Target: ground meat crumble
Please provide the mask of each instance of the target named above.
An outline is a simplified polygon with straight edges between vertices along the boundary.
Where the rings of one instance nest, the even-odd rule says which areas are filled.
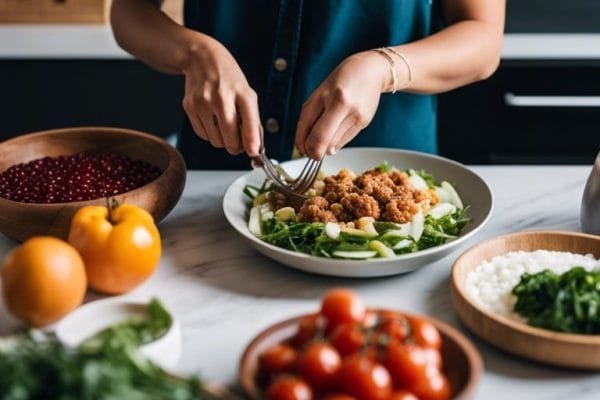
[[[439,198],[433,190],[421,191],[412,186],[406,173],[394,170],[389,173],[380,168],[374,168],[356,177],[350,170],[343,169],[336,175],[326,177],[320,184],[323,194],[308,198],[300,209],[297,215],[297,220],[305,222],[338,222],[345,223],[355,221],[362,217],[370,217],[380,221],[389,221],[397,223],[405,223],[412,220],[412,216],[422,207],[426,208],[439,202]],[[277,208],[279,201],[270,201],[273,208]]]

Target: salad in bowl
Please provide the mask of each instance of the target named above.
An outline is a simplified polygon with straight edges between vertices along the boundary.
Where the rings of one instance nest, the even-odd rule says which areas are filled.
[[[276,246],[321,257],[358,260],[382,257],[394,257],[444,244],[457,238],[461,230],[468,222],[467,209],[453,185],[447,181],[437,182],[434,176],[424,170],[400,170],[383,161],[379,166],[357,174],[346,168],[333,175],[325,176],[321,174],[310,189],[305,194],[307,198],[298,210],[287,203],[284,195],[277,191],[276,186],[267,180],[259,187],[249,184],[243,189],[249,199],[248,229],[259,239]]]
[[[223,209],[226,219],[245,241],[261,253],[281,264],[316,274],[346,277],[371,277],[392,275],[412,271],[441,259],[481,229],[491,215],[494,196],[485,181],[473,171],[460,163],[438,156],[406,150],[375,148],[347,148],[323,160],[322,173],[307,194],[308,200],[295,208],[290,206],[272,183],[266,180],[262,170],[254,170],[235,179],[228,188],[223,199]],[[306,163],[306,159],[296,159],[279,164],[290,176],[297,176]]]

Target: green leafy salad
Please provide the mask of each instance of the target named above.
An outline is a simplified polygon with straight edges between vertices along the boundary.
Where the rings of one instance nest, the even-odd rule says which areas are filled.
[[[157,299],[149,303],[147,317],[133,318],[108,328],[88,339],[77,348],[69,348],[60,343],[54,335],[35,330],[8,337],[0,338],[0,400],[109,400],[126,399],[131,400],[154,399],[177,400],[200,399],[200,382],[195,378],[184,380],[171,376],[143,356],[137,349],[142,345],[153,341],[164,335],[173,323],[171,317]]]
[[[373,172],[380,174],[405,173],[406,180],[413,190],[421,191],[427,200],[416,204],[417,211],[412,215],[410,220],[403,223],[392,222],[367,216],[359,217],[349,222],[316,221],[306,221],[301,218],[304,206],[299,211],[285,205],[274,205],[271,199],[273,184],[266,180],[261,187],[247,185],[243,191],[249,198],[248,226],[250,231],[261,240],[279,247],[316,256],[331,258],[362,259],[389,257],[415,252],[443,244],[456,239],[469,220],[466,216],[467,208],[452,185],[445,181],[440,183],[430,174],[422,170],[399,171],[385,163],[366,173]],[[386,210],[386,203],[378,202],[379,210]],[[323,186],[323,178],[317,180],[314,187]],[[354,191],[362,196],[364,192],[358,186]]]
[[[600,334],[600,271],[588,271],[581,267],[574,267],[561,275],[548,270],[533,274],[526,273],[522,275],[520,281],[511,292],[518,298],[514,306],[514,311],[527,319],[528,324],[533,326],[562,332],[590,334]]]

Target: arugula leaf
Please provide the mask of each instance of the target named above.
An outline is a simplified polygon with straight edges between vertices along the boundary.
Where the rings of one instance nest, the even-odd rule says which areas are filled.
[[[383,162],[379,164],[378,168],[383,171],[387,173],[391,172],[392,168],[392,166],[387,162],[389,161],[383,161]]]
[[[420,170],[415,170],[413,171],[422,178],[427,184],[430,189],[432,189],[436,186],[440,186],[436,180],[433,175],[422,169]]]
[[[548,270],[533,274],[526,273],[522,275],[520,281],[513,289],[512,293],[518,298],[514,306],[514,311],[527,319],[528,324],[538,327],[563,332],[591,334],[600,334],[600,271],[587,271],[582,267],[577,266],[560,275]]]
[[[113,337],[124,337],[133,346],[138,347],[156,340],[165,335],[172,325],[172,317],[157,299],[153,298],[148,305],[147,310],[149,316],[136,316],[107,328],[97,333],[80,344],[79,349],[85,352],[96,351],[102,348],[103,345]]]

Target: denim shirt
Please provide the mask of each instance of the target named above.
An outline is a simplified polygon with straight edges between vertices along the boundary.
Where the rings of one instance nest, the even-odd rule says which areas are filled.
[[[302,105],[318,85],[347,57],[358,52],[378,47],[402,44],[428,36],[439,27],[439,13],[436,2],[429,0],[188,0],[185,4],[185,25],[214,37],[232,53],[258,97],[261,121],[265,129],[265,146],[271,159],[286,160],[292,156],[296,127]],[[348,145],[411,149],[426,152],[436,152],[436,104],[434,96],[403,93],[383,94],[373,121]],[[186,118],[179,146],[189,168],[214,169],[248,169],[250,164],[246,155],[231,156],[223,149],[216,149],[197,137]]]

